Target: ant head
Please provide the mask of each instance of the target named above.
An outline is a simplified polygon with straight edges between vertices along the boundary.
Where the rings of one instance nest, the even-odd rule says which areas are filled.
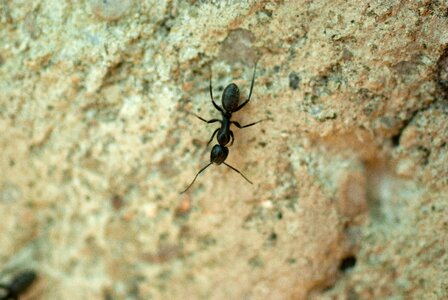
[[[225,111],[230,113],[234,111],[235,111],[238,106],[240,97],[239,89],[237,85],[233,83],[231,83],[225,88],[223,93],[222,96],[222,105]]]
[[[219,165],[225,161],[228,155],[229,151],[227,147],[222,146],[218,144],[216,144],[212,149],[210,157],[210,160],[211,162]]]

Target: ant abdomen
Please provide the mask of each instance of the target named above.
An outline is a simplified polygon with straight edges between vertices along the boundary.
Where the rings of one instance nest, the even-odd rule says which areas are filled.
[[[239,102],[240,98],[240,94],[239,89],[237,85],[233,83],[230,83],[224,90],[222,96],[222,103],[223,107],[226,112],[233,112],[237,109]]]

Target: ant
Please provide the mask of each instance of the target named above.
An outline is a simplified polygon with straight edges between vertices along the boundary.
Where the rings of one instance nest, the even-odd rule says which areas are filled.
[[[230,129],[230,125],[233,124],[240,129],[252,126],[265,120],[262,120],[242,126],[240,123],[231,120],[232,114],[238,111],[246,105],[250,101],[254,84],[257,62],[255,64],[252,81],[248,98],[244,102],[239,105],[240,95],[239,89],[237,85],[233,83],[227,85],[222,94],[222,109],[214,100],[212,89],[212,79],[210,76],[210,83],[209,87],[211,99],[214,107],[222,114],[222,120],[216,119],[207,120],[193,113],[198,118],[202,121],[209,124],[211,123],[220,122],[221,126],[215,130],[207,144],[207,147],[211,142],[217,133],[217,142],[219,143],[212,148],[210,156],[210,162],[198,172],[191,183],[181,194],[185,193],[193,184],[200,173],[209,167],[213,163],[220,165],[222,163],[233,170],[238,173],[251,184],[254,184],[238,170],[225,162],[229,152],[227,145],[230,141],[230,147],[234,141],[234,137],[233,133]]]
[[[36,280],[37,276],[34,271],[26,271],[19,274],[13,278],[12,282],[7,285],[5,284],[0,284],[0,289],[5,290],[6,294],[0,297],[0,300],[18,300],[20,294],[24,293],[32,284]]]

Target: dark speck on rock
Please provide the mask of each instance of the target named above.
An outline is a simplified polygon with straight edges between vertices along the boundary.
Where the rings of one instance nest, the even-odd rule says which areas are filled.
[[[289,74],[289,87],[293,89],[293,90],[297,90],[299,86],[300,82],[300,78],[297,73],[293,72]]]
[[[339,267],[339,270],[343,272],[345,272],[355,267],[357,261],[355,256],[349,256],[341,260]]]

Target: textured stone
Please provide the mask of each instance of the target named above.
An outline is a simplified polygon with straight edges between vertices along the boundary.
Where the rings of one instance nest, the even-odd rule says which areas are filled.
[[[45,1],[0,1],[0,270],[6,282],[16,270],[35,268],[40,277],[27,296],[31,299],[444,299],[448,298],[448,163],[448,104],[447,99],[448,5],[440,1],[216,1]],[[248,95],[254,62],[258,60],[257,74],[251,102],[233,117],[242,124],[267,119],[253,127],[233,130],[236,135],[227,162],[240,170],[255,183],[251,185],[226,166],[210,166],[185,195],[179,195],[200,168],[210,161],[206,144],[216,126],[203,123],[187,112],[194,112],[209,120],[220,115],[211,104],[208,87],[211,75],[216,101],[227,84],[237,82],[243,99]]]

